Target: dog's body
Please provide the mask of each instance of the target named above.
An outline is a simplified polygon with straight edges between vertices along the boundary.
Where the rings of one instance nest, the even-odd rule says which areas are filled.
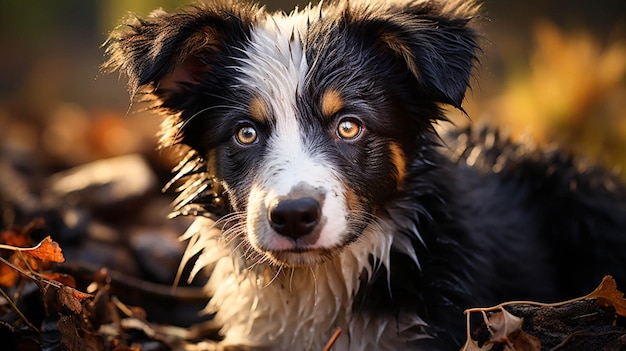
[[[269,14],[255,6],[236,3],[205,4],[177,14],[157,12],[147,19],[133,19],[109,37],[109,66],[130,76],[131,93],[146,93],[170,116],[164,126],[163,145],[184,144],[193,150],[182,162],[177,180],[183,184],[178,213],[200,215],[185,237],[191,239],[185,260],[200,253],[195,267],[211,270],[208,289],[212,297],[207,308],[224,335],[219,347],[321,350],[336,329],[343,331],[335,347],[339,350],[404,349],[453,349],[460,345],[464,330],[463,309],[516,298],[555,300],[588,292],[608,273],[623,281],[626,277],[626,190],[612,177],[597,169],[585,169],[559,154],[527,149],[509,143],[490,130],[459,132],[440,139],[432,126],[443,118],[441,103],[460,108],[476,57],[477,35],[471,25],[477,15],[477,5],[465,2],[413,1],[370,3],[340,2],[308,8],[289,14]]]

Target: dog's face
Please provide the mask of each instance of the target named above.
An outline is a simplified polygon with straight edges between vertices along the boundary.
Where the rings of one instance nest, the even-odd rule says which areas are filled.
[[[175,136],[164,143],[186,143],[204,157],[210,170],[222,184],[232,211],[225,221],[230,225],[226,232],[236,236],[263,257],[279,264],[296,265],[317,263],[357,239],[377,215],[380,209],[402,189],[407,173],[420,155],[419,148],[426,145],[432,121],[442,117],[438,104],[445,103],[460,107],[475,57],[475,33],[466,25],[476,10],[471,6],[449,9],[426,2],[384,5],[349,5],[339,2],[286,15],[270,15],[254,6],[228,3],[193,8],[178,14],[155,13],[148,19],[131,21],[127,27],[113,33],[109,40],[110,66],[129,74],[131,92],[144,91],[157,98],[159,107],[173,116],[164,134]]]

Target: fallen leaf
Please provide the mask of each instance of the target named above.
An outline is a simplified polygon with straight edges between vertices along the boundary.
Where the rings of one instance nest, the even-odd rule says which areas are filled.
[[[514,315],[503,308],[501,308],[499,312],[493,313],[486,321],[487,326],[492,335],[487,344],[504,344],[504,351],[541,351],[541,343],[537,338],[527,333],[522,330],[523,318]]]
[[[85,342],[79,331],[79,327],[78,326],[80,323],[75,316],[62,315],[59,319],[57,323],[58,330],[61,336],[60,340],[62,345],[59,349],[72,350],[70,351],[77,350],[86,351],[91,349]]]
[[[609,276],[605,276],[599,286],[592,292],[584,297],[589,298],[597,298],[597,303],[603,306],[613,306],[617,314],[623,317],[626,317],[626,299],[624,299],[624,293],[618,290],[616,283],[613,277]]]
[[[21,275],[29,276],[29,272],[39,269],[38,260],[33,257],[23,255],[18,251],[14,251],[7,259],[0,257],[1,266],[0,271],[2,275],[0,278],[0,285],[10,287],[15,286],[17,283]]]
[[[92,294],[84,293],[80,291],[70,287],[67,287],[71,292],[74,297],[80,300],[83,300],[88,299],[93,297],[93,295]]]
[[[478,342],[471,339],[472,338],[467,338],[466,342],[463,346],[460,351],[489,351],[493,348],[493,344],[486,344],[481,347],[478,346]]]
[[[507,345],[505,345],[504,351],[512,350],[510,351],[541,351],[541,343],[539,339],[534,336],[527,333],[522,330],[512,336],[511,343],[513,347],[511,348]]]
[[[82,307],[81,300],[76,297],[74,293],[76,290],[66,286],[62,286],[58,292],[58,298],[62,305],[70,309],[74,313],[78,314],[82,312]]]
[[[61,249],[59,245],[48,236],[36,246],[34,248],[22,250],[24,253],[32,256],[44,261],[59,262],[64,262],[65,260]]]
[[[492,335],[489,342],[494,343],[499,343],[510,342],[512,335],[521,331],[523,320],[523,318],[518,317],[510,313],[503,308],[498,312],[491,315],[486,323]]]
[[[26,247],[33,244],[28,235],[20,234],[15,231],[11,230],[6,230],[8,231],[4,231],[0,237],[1,242],[7,245],[19,247]]]
[[[12,268],[5,264],[0,264],[0,286],[11,287],[13,287],[17,282],[19,275],[19,273]]]
[[[66,286],[73,287],[71,288],[76,288],[76,283],[75,278],[67,274],[59,273],[57,272],[47,273],[43,272],[45,273],[40,273],[40,276],[44,278],[49,280],[58,282]]]

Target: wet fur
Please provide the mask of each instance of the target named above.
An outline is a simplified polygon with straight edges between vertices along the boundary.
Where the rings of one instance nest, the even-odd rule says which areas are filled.
[[[458,349],[464,336],[464,308],[514,299],[553,301],[589,292],[605,274],[613,274],[621,284],[626,277],[626,190],[615,177],[595,167],[585,166],[559,152],[533,149],[511,143],[489,127],[442,133],[438,136],[433,126],[444,119],[442,105],[460,108],[479,50],[476,29],[479,6],[469,1],[395,1],[391,2],[339,1],[286,14],[268,14],[263,8],[240,2],[210,2],[170,14],[158,10],[144,20],[133,16],[112,33],[106,45],[109,58],[106,66],[129,77],[129,89],[134,98],[152,101],[155,109],[165,114],[161,146],[183,145],[189,153],[182,157],[173,183],[181,191],[174,214],[199,217],[184,235],[190,242],[183,262],[199,254],[193,273],[206,269],[212,274],[207,287],[211,299],[207,307],[223,337],[217,348],[300,349],[321,350],[337,327],[343,331],[335,347],[339,350],[397,349],[440,350]],[[313,233],[293,241],[275,233],[265,221],[273,198],[296,198],[304,194],[319,201],[323,216]],[[346,119],[362,123],[363,131],[353,141],[337,138],[337,125]],[[242,145],[235,137],[242,126],[252,126],[258,137],[252,145]]]

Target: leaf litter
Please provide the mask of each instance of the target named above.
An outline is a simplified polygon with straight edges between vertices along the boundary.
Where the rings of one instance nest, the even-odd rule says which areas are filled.
[[[465,311],[467,323],[467,339],[460,351],[473,351],[508,350],[525,351],[554,350],[574,350],[591,349],[586,346],[589,342],[597,346],[596,338],[601,340],[603,350],[622,350],[626,348],[626,331],[623,326],[626,315],[626,300],[623,293],[617,289],[616,281],[610,276],[605,276],[599,286],[593,291],[585,296],[557,303],[543,303],[531,301],[515,301],[505,302],[492,307],[480,308],[472,308]],[[478,341],[473,337],[470,318],[472,313],[480,313],[483,317],[483,324],[489,332],[489,339]],[[508,311],[505,307],[531,317],[531,321],[525,322],[525,318]],[[571,323],[576,327],[572,327],[566,322],[578,320],[589,320],[589,323]],[[546,316],[557,321],[556,324],[546,320]],[[533,330],[533,334],[523,329]]]
[[[133,351],[210,349],[215,347],[214,342],[198,342],[197,336],[204,329],[216,328],[209,323],[188,328],[152,324],[148,318],[148,310],[126,305],[111,293],[111,279],[107,270],[103,269],[93,275],[91,284],[83,291],[79,290],[73,276],[56,270],[57,265],[66,261],[61,248],[49,235],[36,244],[30,235],[34,229],[43,225],[37,220],[23,228],[12,228],[0,233],[0,323],[0,338],[9,337],[9,349],[89,350]],[[530,301],[510,301],[491,307],[465,310],[467,321],[467,339],[460,351],[484,351],[511,350],[522,351],[600,349],[595,346],[580,348],[588,340],[602,340],[602,350],[617,350],[626,348],[626,331],[623,323],[626,317],[626,301],[612,277],[606,276],[594,291],[582,297],[562,302],[549,304]],[[472,333],[471,315],[478,313],[482,318],[482,328],[488,332],[488,338],[478,337],[476,332]],[[577,321],[577,329],[560,326],[556,333],[550,321],[564,322],[564,320]],[[323,350],[332,351],[335,339],[342,333],[339,328]],[[40,311],[33,312],[32,300],[39,300]],[[560,310],[572,310],[569,316]]]

